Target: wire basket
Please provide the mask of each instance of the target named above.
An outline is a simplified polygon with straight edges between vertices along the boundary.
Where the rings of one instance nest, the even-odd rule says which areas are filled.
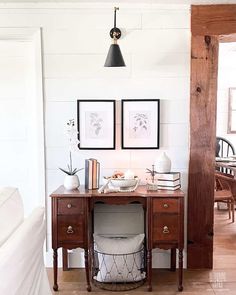
[[[93,261],[93,284],[98,287],[106,290],[115,291],[125,291],[129,290],[134,289],[142,285],[145,281],[146,275],[145,254],[145,250],[144,246],[141,250],[133,253],[123,254],[110,254],[104,253],[94,250]]]

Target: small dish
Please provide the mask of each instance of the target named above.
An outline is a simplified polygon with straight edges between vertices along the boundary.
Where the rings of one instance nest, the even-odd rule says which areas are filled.
[[[111,179],[110,183],[111,183],[113,187],[126,188],[132,187],[136,185],[138,180],[138,178],[129,179],[121,178],[117,178],[115,179]]]

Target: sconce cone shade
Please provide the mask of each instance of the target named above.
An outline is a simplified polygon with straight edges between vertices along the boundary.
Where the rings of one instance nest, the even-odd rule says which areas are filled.
[[[120,49],[118,44],[111,44],[109,49],[107,57],[105,62],[104,67],[122,67],[126,66]]]

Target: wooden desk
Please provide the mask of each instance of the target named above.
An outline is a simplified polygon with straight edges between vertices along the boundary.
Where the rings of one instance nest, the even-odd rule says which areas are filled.
[[[85,252],[85,263],[87,286],[87,290],[91,292],[91,279],[90,275],[91,269],[91,256],[93,227],[92,223],[94,206],[97,202],[101,203],[122,205],[121,204],[139,203],[143,206],[145,214],[145,230],[147,258],[147,275],[148,291],[152,291],[152,249],[156,248],[167,249],[171,249],[171,269],[176,270],[176,249],[178,249],[179,273],[178,288],[179,292],[183,290],[182,282],[183,264],[184,230],[184,194],[181,190],[171,191],[167,191],[147,192],[145,186],[139,186],[135,192],[127,193],[118,193],[100,194],[95,190],[85,190],[82,186],[78,190],[68,191],[62,186],[49,196],[52,198],[52,243],[53,253],[54,281],[53,290],[58,291],[57,274],[57,250],[60,246],[65,249],[83,248]]]

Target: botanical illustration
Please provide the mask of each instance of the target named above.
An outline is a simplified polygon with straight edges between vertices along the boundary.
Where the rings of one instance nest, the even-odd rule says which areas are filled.
[[[86,136],[89,138],[103,138],[104,136],[104,124],[106,116],[106,113],[104,112],[100,112],[94,111],[92,112],[86,112],[85,116],[86,124]]]
[[[146,138],[150,136],[150,112],[146,111],[141,111],[137,112],[129,112],[129,127],[130,125],[129,132],[130,138]]]

